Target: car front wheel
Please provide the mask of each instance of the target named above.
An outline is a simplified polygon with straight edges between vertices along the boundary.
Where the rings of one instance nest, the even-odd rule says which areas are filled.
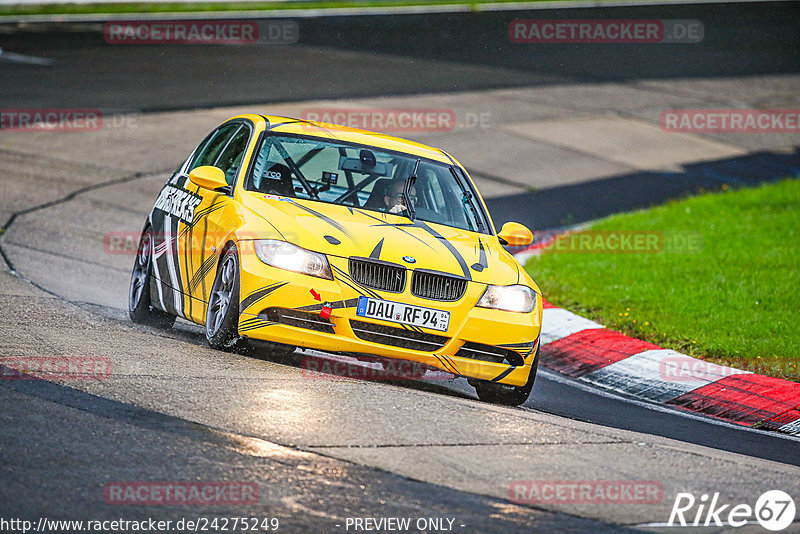
[[[223,253],[212,289],[208,305],[206,317],[205,332],[208,343],[212,348],[223,350],[232,350],[240,339],[238,331],[239,307],[239,267],[237,250],[235,245],[231,245]]]
[[[529,397],[531,393],[537,372],[539,357],[539,348],[537,342],[537,351],[531,366],[531,370],[527,382],[521,386],[513,386],[484,381],[479,381],[471,382],[475,388],[478,396],[482,401],[512,406],[518,406],[524,403]]]

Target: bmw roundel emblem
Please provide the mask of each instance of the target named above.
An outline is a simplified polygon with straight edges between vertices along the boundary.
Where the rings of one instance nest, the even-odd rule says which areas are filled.
[[[404,256],[403,255],[402,260],[410,264],[412,264],[416,263],[416,259],[414,257],[408,256]]]

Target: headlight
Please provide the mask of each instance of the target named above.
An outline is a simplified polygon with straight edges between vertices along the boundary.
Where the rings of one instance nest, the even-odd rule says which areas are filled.
[[[254,245],[256,256],[266,264],[278,268],[327,279],[332,279],[330,268],[325,255],[308,251],[287,242],[276,240],[255,240]]]
[[[536,293],[529,287],[522,285],[501,286],[493,285],[489,285],[476,305],[476,306],[514,312],[525,313],[531,312],[535,308],[536,302]]]

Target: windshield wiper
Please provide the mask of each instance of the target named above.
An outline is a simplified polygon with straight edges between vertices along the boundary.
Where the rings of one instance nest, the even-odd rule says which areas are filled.
[[[414,187],[417,177],[417,173],[421,160],[422,159],[417,159],[413,170],[406,180],[403,191],[403,195],[409,217],[412,222],[415,220],[415,209],[413,205],[410,201],[411,188]]]
[[[462,203],[465,208],[469,208],[472,214],[472,217],[476,224],[479,232],[484,232],[486,231],[481,217],[474,203],[474,195],[462,182],[463,177],[460,170],[456,170],[456,168],[451,166],[450,170],[453,175],[455,180],[462,192]]]

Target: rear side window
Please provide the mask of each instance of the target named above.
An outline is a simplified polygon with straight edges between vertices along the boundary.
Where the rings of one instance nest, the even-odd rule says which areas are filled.
[[[187,172],[204,165],[213,165],[234,134],[242,125],[235,123],[233,124],[227,124],[219,128],[205,143],[197,152],[187,170]]]
[[[226,180],[229,185],[233,184],[234,179],[240,167],[250,136],[250,132],[249,128],[242,124],[223,149],[213,165],[221,169],[225,174]]]
[[[233,184],[236,175],[240,167],[250,138],[251,130],[245,123],[238,122],[227,124],[219,128],[208,137],[199,147],[187,169],[187,173],[200,166],[209,165],[218,167],[225,173],[226,181],[229,185]]]

